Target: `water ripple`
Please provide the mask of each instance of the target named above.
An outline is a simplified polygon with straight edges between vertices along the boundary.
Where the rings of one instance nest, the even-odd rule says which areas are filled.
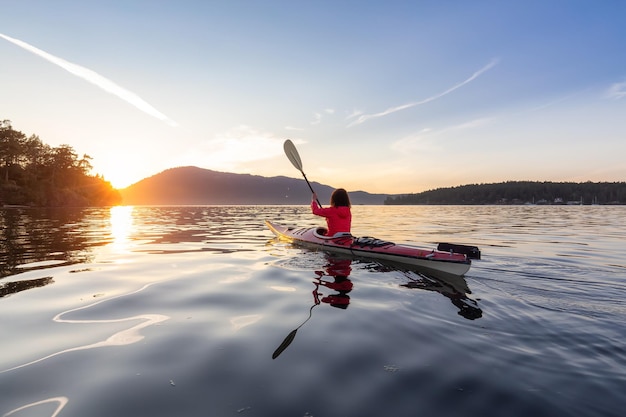
[[[29,362],[6,369],[0,370],[0,374],[26,367],[66,353],[109,346],[121,346],[135,343],[143,339],[143,335],[138,332],[146,327],[158,324],[169,319],[168,316],[157,314],[144,314],[117,319],[84,320],[76,319],[63,319],[62,317],[68,314],[79,311],[88,309],[102,303],[109,302],[115,299],[132,295],[140,292],[147,288],[153,284],[147,284],[136,291],[107,299],[98,301],[88,305],[68,310],[56,315],[52,320],[58,323],[87,324],[116,323],[135,321],[141,321],[138,324],[113,334],[105,340],[85,345],[70,348],[59,351]]]
[[[59,414],[69,401],[67,397],[55,397],[49,398],[44,400],[38,401],[22,406],[4,414],[3,417],[7,417],[13,414],[17,413],[26,409],[34,407],[48,403],[59,403],[56,409],[50,417],[55,417],[59,415]]]

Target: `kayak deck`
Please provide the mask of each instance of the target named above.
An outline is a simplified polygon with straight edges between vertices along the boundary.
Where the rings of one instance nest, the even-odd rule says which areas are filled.
[[[322,234],[327,230],[319,227],[300,228],[275,224],[266,220],[266,226],[280,239],[304,247],[316,249],[358,257],[388,261],[423,268],[430,271],[446,273],[456,275],[463,275],[470,269],[471,261],[467,254],[448,251],[422,249],[410,246],[402,245],[370,237],[355,237],[348,233],[326,236]],[[454,245],[458,248],[463,245]]]

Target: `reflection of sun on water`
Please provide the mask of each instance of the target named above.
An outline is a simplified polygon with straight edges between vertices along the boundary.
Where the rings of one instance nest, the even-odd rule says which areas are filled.
[[[113,242],[112,244],[116,252],[125,252],[128,246],[129,238],[133,225],[133,217],[132,215],[134,207],[132,206],[115,206],[110,208],[110,216],[111,234],[113,238]]]

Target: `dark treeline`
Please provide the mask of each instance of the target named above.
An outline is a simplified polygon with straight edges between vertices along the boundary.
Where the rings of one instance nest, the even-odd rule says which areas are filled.
[[[431,190],[420,193],[388,197],[385,201],[386,205],[431,205],[464,204],[470,205],[479,204],[525,204],[529,203],[540,204],[626,204],[626,182],[602,182],[598,183],[588,182],[583,183],[511,181],[502,183],[486,184],[476,184]]]
[[[42,142],[37,135],[27,136],[23,133],[12,128],[10,120],[0,120],[0,207],[4,205],[22,205],[44,207],[75,206],[96,206],[117,204],[121,199],[119,192],[100,176],[89,175],[92,168],[90,163],[91,157],[84,155],[80,158],[69,144],[52,147]]]

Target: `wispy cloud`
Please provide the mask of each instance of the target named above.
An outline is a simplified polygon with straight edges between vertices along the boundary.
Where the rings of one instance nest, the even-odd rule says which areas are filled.
[[[322,118],[322,114],[320,113],[316,113],[315,112],[313,121],[311,121],[311,125],[315,125],[320,123]]]
[[[324,109],[323,112],[318,112],[314,113],[314,119],[311,123],[311,125],[315,125],[320,123],[322,119],[324,113],[328,115],[330,115],[334,114],[335,110],[331,108],[326,108],[328,109]]]
[[[626,97],[626,82],[622,82],[620,83],[616,83],[611,86],[607,92],[607,97],[611,99],[615,99],[618,100]]]
[[[424,128],[418,132],[393,142],[390,147],[393,150],[402,153],[411,153],[428,151],[428,152],[441,150],[442,148],[441,144],[431,139],[431,136],[436,133],[430,128]]]
[[[450,132],[480,128],[488,125],[494,122],[494,118],[486,117],[473,120],[453,126],[449,126],[441,129],[436,130],[429,128],[423,129],[417,133],[406,137],[392,143],[391,148],[396,151],[404,153],[419,151],[433,151],[443,149],[441,142],[434,139],[439,136]]]
[[[149,115],[163,121],[172,127],[179,126],[176,122],[166,116],[135,94],[118,85],[112,81],[89,69],[70,62],[46,52],[20,40],[5,35],[0,32],[0,37],[34,54],[39,56],[56,65],[64,69],[74,75],[97,86],[103,90],[118,97],[123,100]]]
[[[393,113],[413,107],[425,104],[438,99],[454,91],[471,82],[487,71],[492,68],[498,63],[498,59],[494,59],[484,67],[474,73],[467,79],[440,93],[422,100],[401,105],[389,108],[381,112],[372,114],[360,114],[357,119],[350,123],[348,127],[354,126],[362,123],[368,120],[375,118],[386,116]],[[352,114],[356,117],[357,113]]]
[[[290,131],[303,131],[306,129],[299,127],[289,126],[285,126],[284,129]]]
[[[363,114],[363,111],[354,109],[346,118],[348,120],[354,118]]]
[[[522,113],[540,111],[550,107],[552,107],[556,105],[566,101],[569,100],[577,95],[578,94],[569,94],[571,95],[564,96],[546,103],[540,104],[536,106],[522,112]]]
[[[274,134],[258,130],[246,125],[242,125],[221,133],[206,141],[200,146],[189,153],[182,155],[181,163],[187,164],[191,161],[199,166],[208,166],[213,169],[237,172],[251,163],[272,158],[283,154],[283,146],[284,138],[275,136]],[[295,138],[293,143],[299,143]]]

